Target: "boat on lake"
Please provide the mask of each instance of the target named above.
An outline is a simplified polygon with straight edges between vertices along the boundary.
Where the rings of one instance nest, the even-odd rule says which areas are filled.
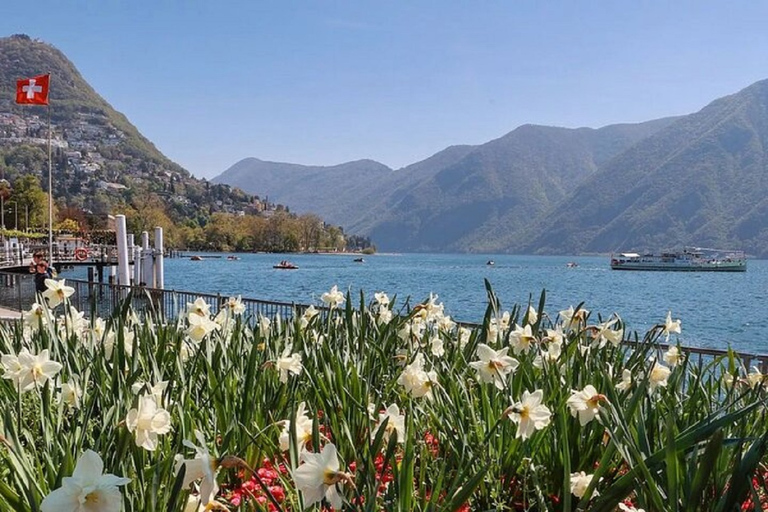
[[[275,269],[298,269],[299,267],[293,263],[289,261],[285,260],[282,260],[279,264],[273,265],[274,270]]]
[[[667,251],[656,254],[652,253],[641,254],[635,253],[620,253],[611,255],[611,269],[616,270],[674,271],[704,271],[727,272],[745,272],[747,267],[746,254],[742,251],[734,251],[697,248],[686,248],[680,251]]]

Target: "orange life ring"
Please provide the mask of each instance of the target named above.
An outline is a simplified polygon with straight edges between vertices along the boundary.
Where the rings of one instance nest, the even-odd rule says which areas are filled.
[[[88,257],[88,251],[84,248],[80,247],[80,248],[75,249],[74,254],[75,259],[78,261],[83,261],[87,259]]]

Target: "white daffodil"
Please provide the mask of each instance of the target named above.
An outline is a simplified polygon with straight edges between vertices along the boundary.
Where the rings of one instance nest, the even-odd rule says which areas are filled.
[[[602,348],[609,342],[616,348],[622,341],[624,332],[623,328],[615,330],[611,328],[619,321],[619,318],[614,318],[612,319],[594,326],[594,343],[598,348]]]
[[[219,490],[216,479],[216,475],[219,465],[216,459],[211,457],[207,449],[205,441],[202,435],[199,431],[195,430],[194,432],[199,444],[199,447],[187,440],[182,441],[185,446],[196,451],[194,459],[184,459],[182,455],[178,454],[175,457],[175,469],[177,475],[184,467],[184,475],[182,487],[187,488],[195,481],[200,480],[199,495],[200,506],[204,508],[213,501]]]
[[[240,315],[244,313],[246,309],[244,304],[243,304],[241,296],[238,295],[237,297],[229,297],[225,305],[226,309],[230,314],[231,316],[235,316]]]
[[[269,318],[259,315],[258,325],[259,331],[263,337],[269,336],[271,324]]]
[[[639,509],[633,506],[634,505],[629,505],[623,502],[620,502],[618,506],[619,506],[619,509],[623,512],[645,512],[645,510],[641,508]]]
[[[628,369],[624,369],[622,372],[622,381],[614,387],[621,391],[625,391],[631,388],[632,384],[632,372]]]
[[[219,324],[210,319],[210,317],[201,315],[194,313],[189,313],[188,320],[189,325],[186,331],[187,336],[193,341],[197,343],[201,342],[207,335],[220,328]]]
[[[389,305],[390,303],[390,299],[388,296],[385,292],[375,292],[374,297],[378,305],[385,307]]]
[[[522,399],[511,406],[509,416],[512,421],[518,424],[516,438],[528,439],[536,430],[541,430],[550,424],[552,413],[547,406],[542,404],[543,398],[543,390],[539,389],[530,394],[527,390],[523,392]]]
[[[669,311],[666,318],[665,323],[663,330],[663,335],[664,333],[668,341],[671,333],[681,334],[681,320],[679,319],[673,321],[671,317],[671,311]]]
[[[80,402],[83,395],[82,388],[74,378],[68,382],[62,384],[60,398],[61,402],[71,408],[76,409],[80,408]]]
[[[437,379],[435,371],[426,372],[423,368],[424,364],[423,354],[419,353],[415,357],[413,362],[405,367],[397,382],[405,388],[413,397],[417,398],[424,397],[428,399],[432,399],[432,389]]]
[[[528,325],[532,325],[536,323],[538,319],[538,315],[537,311],[533,307],[529,305],[528,308],[527,313],[527,317],[526,322]]]
[[[584,426],[592,420],[598,417],[601,405],[601,401],[606,401],[605,396],[598,393],[596,389],[591,385],[587,385],[583,390],[579,391],[573,390],[571,397],[567,400],[567,404],[573,417],[578,416],[580,424]]]
[[[585,322],[588,315],[589,311],[585,309],[581,309],[575,310],[571,305],[567,310],[563,310],[559,312],[562,327],[565,332],[570,332],[577,328],[579,324]]]
[[[765,381],[766,375],[762,374],[760,370],[756,367],[753,367],[753,370],[747,376],[747,382],[752,389],[762,386]]]
[[[30,310],[23,312],[23,322],[25,326],[30,328],[33,331],[37,331],[46,319],[45,307],[38,303],[33,303]]]
[[[45,385],[48,380],[53,380],[62,368],[62,364],[49,360],[49,352],[47,348],[36,355],[32,353],[26,347],[21,349],[16,361],[18,370],[15,374],[10,372],[3,377],[13,379],[20,392],[28,391]],[[14,366],[13,355],[7,359],[10,366]],[[6,366],[6,356],[3,356],[3,366]]]
[[[456,324],[449,315],[444,315],[439,318],[436,324],[439,332],[448,333],[453,331],[456,326]]]
[[[665,366],[658,363],[654,361],[654,365],[650,373],[649,378],[649,387],[651,391],[655,390],[659,386],[663,387],[667,387],[667,380],[671,373],[671,370]]]
[[[663,357],[664,361],[672,367],[674,367],[683,362],[684,356],[680,351],[677,346],[672,346],[664,353]]]
[[[283,429],[279,437],[280,450],[287,451],[290,447],[290,438],[291,432],[295,427],[296,444],[302,451],[312,439],[313,421],[306,413],[306,406],[305,402],[301,402],[296,411],[296,424],[294,428],[291,424],[291,420],[283,420]]]
[[[65,301],[69,297],[74,294],[75,290],[73,287],[67,286],[65,284],[65,278],[58,281],[53,279],[46,279],[45,284],[47,288],[45,292],[42,293],[43,297],[47,300],[49,308],[53,309],[57,306]]]
[[[385,325],[389,323],[393,318],[393,314],[391,310],[387,308],[382,308],[378,310],[377,323],[380,325]]]
[[[187,316],[190,317],[193,315],[201,316],[206,318],[210,316],[210,306],[203,298],[199,297],[192,303],[187,303]]]
[[[306,328],[312,320],[314,318],[320,313],[312,304],[302,313],[300,320],[300,324],[302,329]]]
[[[339,307],[344,303],[345,299],[344,294],[338,290],[337,286],[334,285],[329,292],[322,293],[321,300],[331,308]]]
[[[512,346],[514,354],[519,355],[526,352],[531,349],[536,339],[532,332],[531,326],[527,324],[523,327],[515,325],[513,330],[509,336],[510,342]]]
[[[164,409],[160,408],[152,395],[144,395],[139,398],[138,407],[129,411],[126,417],[126,426],[130,432],[134,433],[136,446],[141,447],[149,451],[154,451],[157,447],[158,436],[170,432],[172,428],[170,413]]]
[[[483,344],[478,344],[476,353],[480,360],[469,363],[471,367],[477,370],[480,381],[486,383],[492,383],[499,389],[504,389],[506,382],[506,376],[515,371],[519,364],[517,360],[507,355],[509,347],[505,347],[497,352],[487,345]]]
[[[430,352],[436,357],[441,357],[445,354],[444,345],[442,338],[436,337],[431,340],[430,347]]]
[[[120,512],[122,508],[122,495],[117,487],[129,483],[131,479],[116,476],[112,474],[103,474],[103,461],[97,453],[91,450],[86,450],[78,460],[72,476],[63,478],[61,487],[55,490],[45,497],[40,506],[41,512]]]
[[[297,353],[290,354],[291,347],[288,347],[283,353],[281,357],[275,362],[276,366],[279,371],[279,380],[283,383],[287,383],[290,372],[295,375],[299,375],[302,373],[303,367],[301,360],[301,355]]]
[[[335,445],[329,442],[319,453],[304,452],[300,455],[303,462],[293,473],[293,477],[296,487],[303,495],[305,508],[320,502],[325,498],[334,509],[342,509],[343,501],[336,484],[346,481],[350,481],[350,476],[338,470],[340,466]]]
[[[457,337],[459,348],[463,348],[469,342],[472,332],[469,328],[462,326],[458,328]]]
[[[385,420],[387,421],[385,428],[384,439],[385,444],[387,443],[390,435],[394,433],[397,435],[397,443],[405,443],[405,415],[401,414],[397,404],[392,404],[387,407],[386,411],[378,413],[378,423],[371,433],[371,437],[374,438],[377,434]]]
[[[570,479],[571,493],[578,498],[583,498],[593,478],[593,475],[588,475],[582,471],[580,472],[571,474]],[[598,494],[595,490],[592,495],[596,495]]]

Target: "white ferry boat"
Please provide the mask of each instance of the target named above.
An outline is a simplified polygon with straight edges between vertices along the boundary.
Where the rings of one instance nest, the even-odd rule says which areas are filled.
[[[670,251],[656,254],[620,253],[611,255],[611,269],[616,270],[674,271],[709,271],[732,272],[745,272],[747,268],[746,254],[742,251],[725,251],[713,249],[691,248],[686,248],[681,251]]]

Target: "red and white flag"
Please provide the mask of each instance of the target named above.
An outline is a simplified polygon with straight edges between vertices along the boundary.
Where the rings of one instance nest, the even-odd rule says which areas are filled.
[[[16,103],[21,104],[48,105],[49,82],[50,74],[46,74],[26,79],[17,80],[16,99]]]

